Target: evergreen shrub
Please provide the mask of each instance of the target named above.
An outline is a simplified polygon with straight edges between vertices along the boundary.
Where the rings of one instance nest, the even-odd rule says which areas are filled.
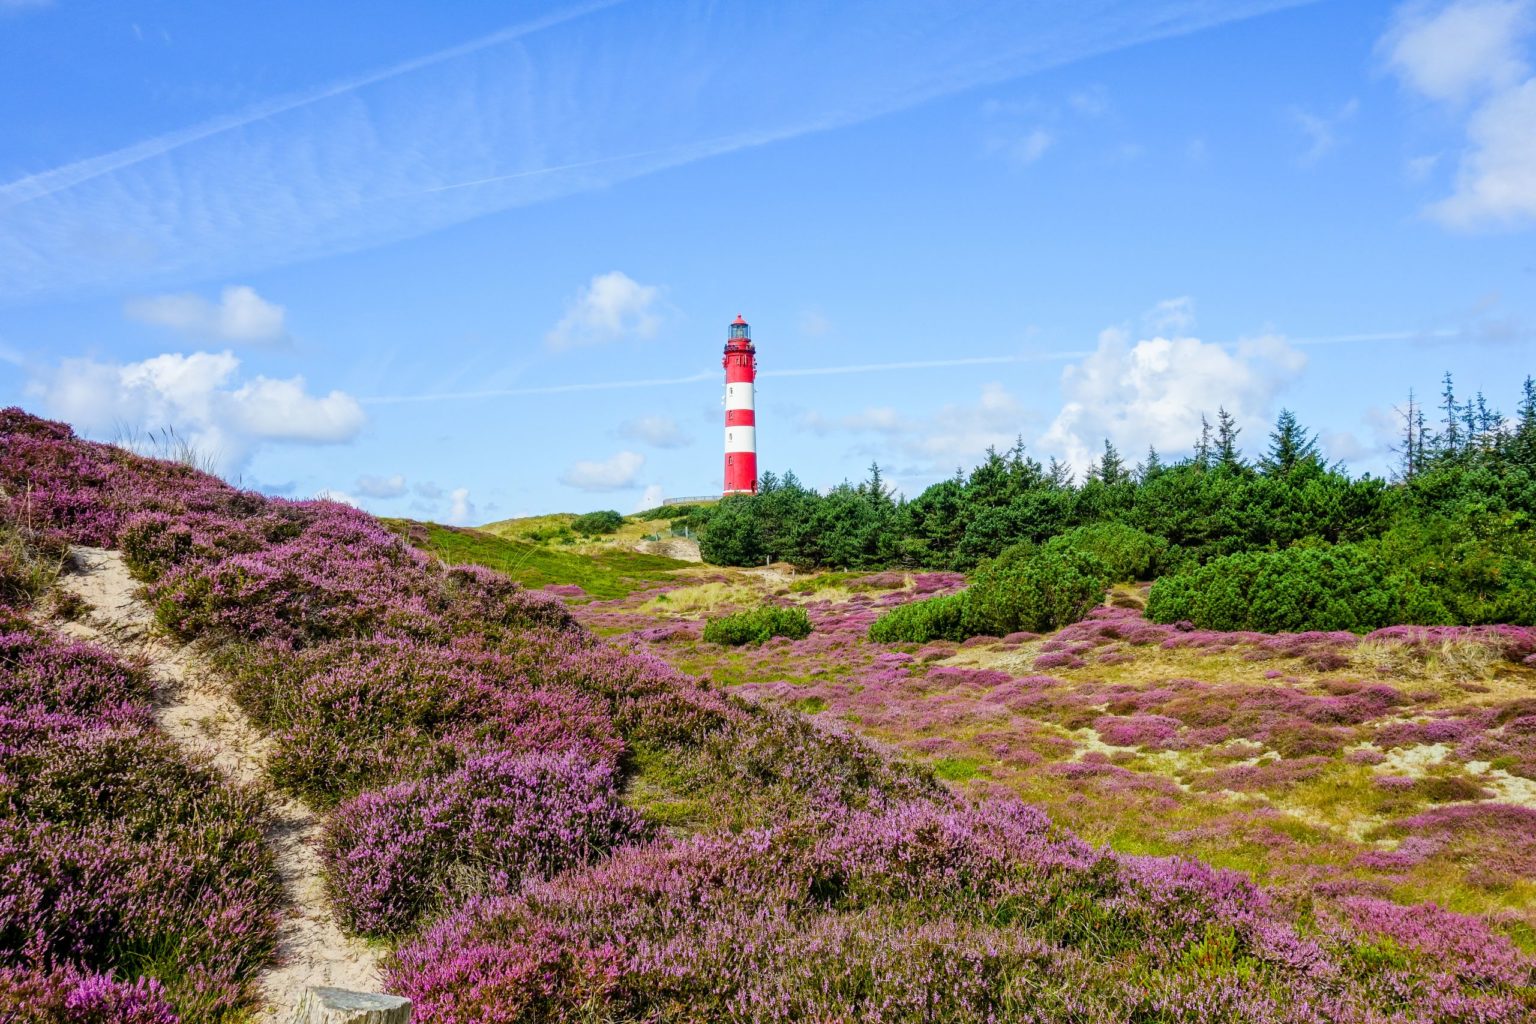
[[[588,536],[604,535],[616,532],[623,524],[623,516],[615,510],[599,510],[579,516],[571,522],[570,529],[576,533]]]
[[[1062,534],[1062,540],[1073,548],[1092,555],[1103,563],[1112,581],[1118,582],[1152,579],[1160,573],[1169,548],[1168,540],[1125,524],[1111,521],[1077,527]]]
[[[1287,548],[1280,551],[1239,553],[1218,558],[1200,567],[1159,579],[1152,588],[1146,615],[1155,622],[1190,621],[1202,629],[1289,632],[1313,630],[1347,630],[1362,632],[1406,621],[1408,585],[1395,577],[1392,567],[1371,547],[1345,544]]]
[[[702,635],[705,641],[730,646],[761,643],[776,635],[795,640],[806,638],[812,631],[811,621],[803,608],[786,608],[766,605],[758,608],[713,619],[705,624]]]

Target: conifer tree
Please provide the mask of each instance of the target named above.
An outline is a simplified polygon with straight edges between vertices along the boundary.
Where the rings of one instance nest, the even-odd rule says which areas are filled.
[[[1287,476],[1301,466],[1321,462],[1315,437],[1302,428],[1291,411],[1283,408],[1270,435],[1270,445],[1267,454],[1260,459],[1259,466],[1267,476]]]
[[[1211,427],[1206,416],[1202,412],[1201,417],[1201,431],[1195,447],[1193,462],[1202,469],[1210,468],[1211,461]]]
[[[1216,460],[1221,467],[1231,469],[1240,468],[1243,464],[1236,442],[1240,429],[1236,424],[1235,418],[1222,407],[1219,407],[1215,456]]]
[[[1103,456],[1089,471],[1089,479],[1096,479],[1106,484],[1117,484],[1127,481],[1129,477],[1123,461],[1114,445],[1105,438]]]
[[[1451,372],[1446,371],[1443,377],[1443,388],[1440,408],[1442,408],[1444,428],[1440,436],[1437,454],[1444,456],[1456,456],[1462,447],[1462,434]]]

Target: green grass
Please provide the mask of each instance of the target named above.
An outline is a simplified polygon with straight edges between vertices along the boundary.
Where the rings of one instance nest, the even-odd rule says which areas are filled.
[[[678,570],[689,568],[691,563],[655,555],[646,555],[620,548],[607,548],[582,553],[494,535],[480,530],[444,526],[401,519],[385,519],[384,523],[422,550],[453,564],[471,563],[494,569],[535,590],[549,584],[576,584],[593,598],[610,599],[671,581]]]
[[[978,759],[973,758],[952,756],[939,758],[931,763],[934,774],[947,781],[966,781],[975,778],[979,773],[983,763]]]

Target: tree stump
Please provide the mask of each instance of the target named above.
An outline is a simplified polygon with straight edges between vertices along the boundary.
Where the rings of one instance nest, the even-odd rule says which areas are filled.
[[[411,1004],[408,998],[378,993],[365,993],[319,986],[307,989],[297,1020],[299,1024],[409,1024],[411,1017]]]

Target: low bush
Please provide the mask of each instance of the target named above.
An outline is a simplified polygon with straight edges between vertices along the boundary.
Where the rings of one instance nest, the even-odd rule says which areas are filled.
[[[1038,549],[1017,552],[1007,551],[978,570],[966,594],[968,635],[1005,635],[1016,631],[1047,632],[1078,621],[1104,600],[1111,574],[1103,562],[1092,554],[1074,546],[1067,538],[1056,538]]]
[[[1031,543],[1018,543],[982,567],[962,593],[919,600],[892,608],[869,625],[869,639],[882,643],[927,643],[931,640],[964,640],[980,636],[1006,636],[1010,633],[1042,633],[1076,622],[1103,602],[1109,583],[1109,570],[1093,555],[1077,549],[1063,536],[1037,547]]]
[[[1345,630],[1363,632],[1405,621],[1410,586],[1395,577],[1391,566],[1362,545],[1327,545],[1227,555],[1197,568],[1159,579],[1151,590],[1146,614],[1154,622],[1188,621],[1203,629],[1285,632]]]
[[[1105,599],[1110,575],[1101,560],[1058,537],[1040,547],[1027,543],[1012,546],[978,571],[966,591],[901,605],[878,617],[868,631],[872,641],[924,643],[934,640],[962,641],[974,636],[1002,636],[1020,631],[1045,632],[1078,621]]]
[[[813,628],[805,609],[797,607],[788,608],[766,605],[758,608],[713,619],[705,624],[702,635],[705,641],[728,646],[738,646],[751,643],[761,643],[775,636],[796,640],[809,636]]]
[[[942,595],[900,605],[879,616],[870,626],[869,635],[873,641],[886,643],[925,643],[936,639],[960,641],[971,635],[966,628],[966,593],[962,593]]]
[[[1162,569],[1170,544],[1164,539],[1119,522],[1103,522],[1075,528],[1061,535],[1060,541],[1077,550],[1087,553],[1102,562],[1112,582],[1118,582],[1153,579]]]
[[[600,510],[578,516],[570,524],[570,528],[573,532],[586,536],[613,534],[622,527],[624,520],[621,514],[613,510]]]

